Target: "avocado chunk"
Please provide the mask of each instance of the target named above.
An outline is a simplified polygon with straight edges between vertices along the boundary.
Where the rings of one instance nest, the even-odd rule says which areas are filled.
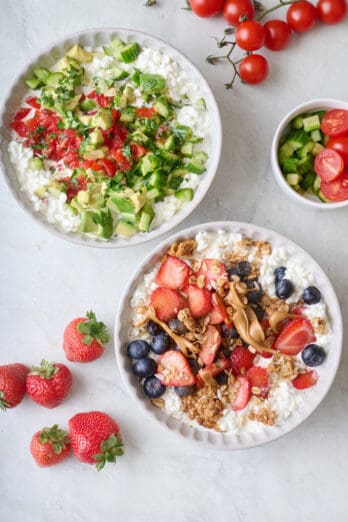
[[[75,60],[81,64],[88,63],[92,61],[93,57],[92,53],[87,52],[87,51],[77,44],[76,44],[67,52],[67,56],[74,58]]]
[[[89,140],[90,144],[97,147],[98,146],[102,144],[103,144],[104,141],[103,136],[100,130],[97,127],[89,136]]]
[[[118,223],[115,229],[115,234],[118,235],[128,238],[132,237],[137,231],[137,229],[133,224],[121,219]]]
[[[96,149],[88,149],[84,151],[83,156],[85,159],[92,160],[101,159],[105,157],[108,153],[109,151],[108,147],[104,146],[103,146]]]
[[[93,122],[96,127],[100,127],[104,130],[105,130],[109,129],[112,125],[113,121],[113,118],[111,109],[107,108],[100,108],[99,112],[98,113],[94,118]]]
[[[86,210],[81,213],[81,217],[80,230],[81,232],[96,235],[98,230],[98,225],[93,219],[94,212]]]
[[[143,210],[141,214],[139,223],[138,228],[139,226],[139,231],[144,232],[148,232],[150,228],[151,223],[153,220],[154,216],[154,212],[151,206],[147,205],[146,205]]]
[[[103,208],[99,210],[86,210],[81,213],[81,218],[80,231],[82,232],[91,234],[106,239],[110,238],[113,233],[113,223],[112,216],[109,209]]]

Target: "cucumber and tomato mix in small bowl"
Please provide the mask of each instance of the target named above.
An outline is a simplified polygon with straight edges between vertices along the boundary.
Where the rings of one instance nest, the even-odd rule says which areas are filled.
[[[285,188],[284,184],[303,201],[313,204],[327,207],[344,205],[348,200],[348,105],[344,108],[338,104],[327,109],[313,109],[309,110],[304,106],[304,110],[290,115],[289,121],[282,122],[278,128],[273,142],[272,159],[273,168],[279,182],[282,177],[281,186]]]

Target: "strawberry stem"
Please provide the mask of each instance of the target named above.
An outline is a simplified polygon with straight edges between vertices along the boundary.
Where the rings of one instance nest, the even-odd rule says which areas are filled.
[[[41,444],[45,444],[50,443],[53,449],[56,454],[60,454],[62,450],[66,448],[66,446],[70,441],[68,434],[65,430],[60,429],[58,425],[56,424],[51,427],[44,428],[40,431],[39,438]]]
[[[59,371],[59,368],[56,367],[54,362],[50,363],[43,359],[41,362],[40,367],[34,367],[36,366],[31,367],[31,371],[30,371],[29,375],[32,375],[39,376],[44,379],[50,379],[54,377]]]
[[[3,411],[5,411],[10,407],[9,403],[5,401],[4,396],[4,394],[1,390],[0,392],[0,409]]]
[[[87,318],[86,321],[81,322],[77,325],[77,329],[80,333],[85,334],[82,340],[84,344],[90,346],[95,339],[102,347],[109,342],[110,338],[106,325],[102,322],[97,321],[95,313],[92,310],[86,313]]]
[[[112,433],[107,440],[101,441],[100,448],[101,452],[94,455],[97,470],[100,471],[104,467],[106,462],[116,462],[116,457],[124,455],[123,444],[121,437]]]

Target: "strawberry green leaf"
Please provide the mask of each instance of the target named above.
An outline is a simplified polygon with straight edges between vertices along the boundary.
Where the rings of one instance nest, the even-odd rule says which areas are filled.
[[[39,440],[41,444],[45,444],[50,443],[53,449],[56,454],[60,454],[63,449],[65,449],[70,440],[68,434],[65,430],[60,429],[58,425],[56,424],[49,428],[43,428],[40,432],[39,436]]]
[[[116,462],[116,457],[124,455],[123,444],[122,439],[117,435],[111,434],[108,439],[101,442],[100,447],[101,452],[94,455],[94,457],[98,471],[104,468],[106,462]]]
[[[31,370],[29,375],[41,376],[39,377],[46,379],[50,379],[54,377],[59,371],[59,368],[56,367],[54,362],[50,363],[43,359],[41,363],[40,367],[36,367],[32,366]]]
[[[110,336],[107,329],[106,325],[102,322],[97,321],[95,313],[92,311],[86,313],[87,320],[79,323],[77,326],[77,330],[81,333],[86,335],[82,339],[83,343],[90,346],[95,339],[100,345],[104,346],[110,340]]]
[[[0,409],[3,411],[5,411],[10,407],[9,403],[5,401],[4,396],[4,394],[1,390],[0,392]]]

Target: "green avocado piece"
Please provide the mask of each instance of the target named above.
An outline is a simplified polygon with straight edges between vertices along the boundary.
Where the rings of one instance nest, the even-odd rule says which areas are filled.
[[[105,130],[109,129],[112,125],[113,121],[113,118],[111,109],[107,108],[100,108],[98,114],[94,117],[93,122],[96,127],[100,127],[104,130]]]
[[[90,144],[96,146],[96,147],[102,144],[103,144],[104,141],[103,136],[101,132],[97,127],[89,136],[89,140]]]
[[[88,52],[83,48],[77,44],[76,44],[67,52],[67,56],[68,56],[75,59],[75,60],[81,64],[88,63],[92,61],[93,57],[92,53]]]
[[[126,238],[131,238],[135,233],[136,235],[137,229],[133,224],[121,219],[118,223],[115,229],[115,233]]]

